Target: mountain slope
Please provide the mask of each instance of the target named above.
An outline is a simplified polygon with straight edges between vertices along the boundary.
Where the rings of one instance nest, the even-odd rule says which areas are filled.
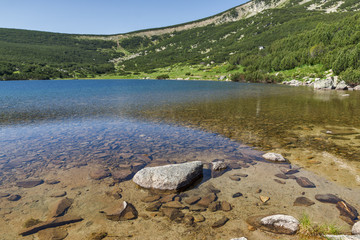
[[[209,78],[215,78],[215,69],[224,66],[233,73],[246,74],[246,78],[262,78],[277,71],[287,70],[304,65],[320,65],[324,70],[334,68],[335,72],[353,81],[360,70],[356,59],[358,34],[358,23],[360,5],[356,0],[254,0],[208,18],[188,23],[157,29],[152,29],[117,35],[103,36],[74,35],[9,29],[0,29],[0,78],[4,80],[13,79],[40,79],[102,76],[104,74],[129,78],[163,73],[165,69],[174,69],[177,65],[193,69],[186,75],[195,75],[191,72],[209,72]]]

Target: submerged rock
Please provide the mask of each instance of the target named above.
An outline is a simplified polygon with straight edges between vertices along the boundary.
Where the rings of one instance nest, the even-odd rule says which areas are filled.
[[[340,201],[342,201],[342,199],[332,194],[317,194],[316,196],[315,194],[315,199],[323,203],[330,203],[335,204],[339,202]]]
[[[138,213],[134,206],[132,204],[128,203],[125,201],[124,201],[119,205],[121,206],[116,206],[110,207],[106,209],[103,211],[106,215],[107,219],[114,221],[123,221],[135,219],[138,217]]]
[[[358,217],[358,213],[356,209],[352,206],[346,202],[345,201],[341,201],[336,204],[337,209],[340,211],[340,215],[348,218],[352,220],[356,220]]]
[[[10,196],[6,199],[9,201],[17,201],[21,199],[21,197],[22,196],[15,194]]]
[[[229,218],[228,218],[224,216],[225,217],[223,217],[212,224],[212,228],[217,228],[221,227],[226,224],[229,220]]]
[[[360,221],[359,221],[353,225],[352,230],[352,234],[355,235],[360,235]]]
[[[202,197],[196,196],[192,196],[194,197],[190,197],[186,199],[185,198],[185,203],[190,204],[188,205],[192,205],[198,202],[201,198]]]
[[[309,199],[305,197],[298,197],[295,201],[293,205],[296,206],[310,206],[315,204],[315,202],[314,202]]]
[[[224,162],[225,161],[216,161],[212,162],[212,170],[215,171],[219,171],[224,170],[228,167],[227,166]]]
[[[296,181],[301,187],[308,188],[316,188],[316,185],[307,178],[305,177],[298,177],[297,179],[296,177]]]
[[[65,213],[71,206],[73,202],[73,199],[65,198],[63,199],[61,199],[54,207],[51,211],[50,216],[51,217],[57,217],[65,214]]]
[[[179,164],[175,164],[157,167],[148,167],[141,170],[134,175],[133,181],[140,186],[146,188],[156,189],[163,190],[177,190],[186,187],[190,185],[195,181],[202,176],[203,168],[203,163],[198,161]]]
[[[36,179],[32,180],[20,181],[16,183],[16,186],[24,188],[32,188],[36,186],[40,185],[44,183],[44,181],[40,179]]]
[[[99,180],[109,177],[111,175],[109,171],[106,169],[98,169],[94,170],[89,174],[90,178],[95,180]]]
[[[68,232],[64,229],[56,228],[53,228],[49,229],[43,230],[38,233],[38,236],[40,240],[61,240],[66,238],[68,234]]]
[[[289,234],[291,235],[296,233],[299,229],[299,221],[295,218],[291,216],[287,215],[282,215],[278,214],[280,215],[274,215],[266,217],[261,219],[260,222],[267,229],[263,229],[265,230],[276,233],[283,234]]]
[[[275,162],[284,162],[287,160],[280,154],[275,153],[269,152],[271,153],[267,153],[261,156],[264,158],[264,159]]]

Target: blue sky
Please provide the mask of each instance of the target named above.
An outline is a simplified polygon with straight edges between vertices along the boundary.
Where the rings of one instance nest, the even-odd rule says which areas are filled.
[[[67,33],[104,34],[110,34],[123,33],[143,29],[167,26],[186,22],[210,16],[246,2],[246,0],[175,0],[171,1],[167,0],[158,0],[154,1],[148,0],[1,0],[0,27],[26,29]]]

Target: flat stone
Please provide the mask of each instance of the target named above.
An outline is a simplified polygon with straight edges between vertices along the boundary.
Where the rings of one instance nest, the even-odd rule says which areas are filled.
[[[131,179],[133,172],[129,169],[119,169],[121,170],[117,170],[111,171],[111,175],[114,180],[118,182],[129,180]]]
[[[148,206],[146,209],[146,211],[155,212],[159,211],[160,207],[161,207],[162,203],[158,202],[154,202],[149,205]]]
[[[0,193],[0,198],[4,198],[10,196],[10,194],[8,193]]]
[[[276,179],[274,179],[274,181],[280,184],[286,184],[286,182],[282,180]]]
[[[284,168],[279,169],[281,170],[281,172],[287,175],[289,175],[294,174],[299,172],[299,168],[290,168],[292,169]]]
[[[64,198],[57,202],[57,203],[50,212],[50,217],[57,217],[65,214],[65,213],[71,206],[73,202],[73,200],[68,198]]]
[[[160,200],[161,203],[165,203],[169,202],[174,201],[174,199],[179,195],[175,194],[171,194],[169,195],[163,196]]]
[[[194,219],[194,222],[204,222],[205,221],[205,217],[203,215],[199,214],[195,214],[193,215]]]
[[[209,204],[208,209],[210,212],[214,212],[219,210],[221,209],[221,205],[220,202],[211,202],[213,203]]]
[[[203,168],[203,164],[199,161],[194,162],[190,162],[181,164],[175,164],[157,167],[148,167],[141,170],[134,175],[133,181],[140,186],[145,188],[149,188],[163,190],[176,190],[184,188],[190,185],[195,181],[202,176]]]
[[[140,200],[143,202],[148,203],[149,203],[157,201],[162,197],[158,195],[154,195],[152,196],[148,196]]]
[[[316,188],[315,184],[308,179],[309,178],[303,177],[298,177],[297,179],[296,177],[296,181],[301,187],[308,188]]]
[[[239,181],[242,179],[240,177],[235,175],[233,175],[229,176],[230,179],[234,181]]]
[[[181,221],[184,216],[185,216],[184,213],[182,213],[179,209],[173,208],[165,208],[163,209],[162,210],[162,211],[166,217],[167,216],[171,221]]]
[[[115,199],[117,199],[117,200],[122,198],[122,193],[121,195],[122,190],[120,189],[116,189],[116,188],[109,191],[106,191],[105,193],[106,195]]]
[[[198,205],[203,207],[207,207],[206,208],[213,202],[217,199],[217,197],[215,193],[210,193],[210,194],[202,198],[197,204]]]
[[[98,169],[91,171],[89,175],[91,179],[98,180],[99,180],[109,177],[111,175],[109,171],[106,169]]]
[[[178,201],[171,201],[173,202],[169,202],[162,205],[163,208],[174,208],[179,209],[183,209],[186,207],[183,204]]]
[[[344,201],[339,201],[336,205],[337,209],[340,211],[340,215],[344,216],[352,220],[356,220],[358,216],[358,213],[356,209],[352,206],[346,202]]]
[[[231,211],[232,209],[232,208],[231,204],[226,201],[222,201],[221,204],[221,210],[227,212],[227,211]]]
[[[296,198],[296,199],[293,205],[296,206],[310,206],[315,204],[315,202],[314,202],[309,199],[305,197],[300,197]]]
[[[50,180],[46,180],[45,183],[49,185],[54,185],[60,183],[60,181],[59,180],[51,179]]]
[[[355,223],[352,228],[352,234],[355,235],[360,235],[360,221],[359,221]]]
[[[358,235],[325,235],[326,239],[331,240],[360,240],[360,236]]]
[[[33,234],[45,229],[50,228],[52,228],[64,225],[78,222],[84,220],[80,217],[67,215],[68,216],[60,216],[62,217],[53,218],[45,222],[40,223],[34,226],[28,228],[24,230],[19,233],[20,235],[25,236]]]
[[[190,211],[201,212],[206,211],[207,208],[205,207],[200,206],[196,205],[192,205],[192,207],[191,205],[189,209]]]
[[[280,215],[274,215],[263,218],[260,221],[261,225],[266,227],[262,229],[265,230],[279,234],[287,234],[291,235],[296,233],[299,229],[299,221],[295,218],[291,216],[287,215],[282,215],[278,214]]]
[[[218,228],[224,226],[229,220],[229,218],[228,218],[224,216],[225,217],[223,217],[212,224],[212,228]]]
[[[239,192],[236,193],[232,195],[234,196],[231,197],[236,198],[243,196],[243,194]]]
[[[269,152],[271,153],[267,153],[261,156],[264,158],[264,159],[275,162],[286,162],[286,160],[281,154],[273,153]]]
[[[55,198],[59,197],[63,197],[67,195],[66,191],[57,191],[59,192],[54,192],[54,193],[50,195],[50,197],[54,197]]]
[[[33,180],[20,181],[18,182],[16,184],[17,187],[27,188],[31,188],[35,187],[44,183],[44,181],[40,179],[35,179]]]
[[[135,219],[138,217],[138,213],[134,206],[132,204],[128,203],[125,201],[124,201],[119,205],[121,206],[116,206],[110,207],[106,209],[103,211],[106,215],[107,219],[114,221],[123,221]]]
[[[215,171],[219,171],[224,170],[228,167],[227,166],[224,162],[225,161],[216,161],[212,162],[212,170]]]
[[[55,228],[50,228],[52,229],[47,229],[43,230],[38,233],[39,240],[62,240],[66,238],[68,234],[68,233],[65,229]]]
[[[331,194],[317,194],[316,196],[315,194],[315,199],[323,203],[330,203],[335,204],[341,201],[343,201],[343,200],[335,195]]]
[[[266,196],[259,195],[261,196],[259,197],[261,201],[261,202],[266,203],[270,200],[270,197]]]
[[[201,197],[197,196],[192,196],[194,197],[190,197],[185,199],[185,203],[190,204],[188,205],[192,205],[196,203],[200,200],[201,200]]]
[[[17,201],[21,199],[21,197],[22,196],[15,194],[10,196],[6,199],[9,201]]]
[[[285,175],[287,174],[280,173],[279,174],[275,174],[276,177],[283,179],[289,179],[289,176]]]

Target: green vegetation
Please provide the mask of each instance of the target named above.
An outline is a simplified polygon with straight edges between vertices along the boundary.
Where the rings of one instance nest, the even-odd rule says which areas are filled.
[[[139,31],[123,36],[86,36],[7,29],[0,29],[0,80],[78,78],[148,78],[217,79],[223,76],[229,77],[234,81],[248,81],[275,82],[293,78],[301,79],[306,76],[313,77],[323,77],[326,70],[333,69],[334,74],[338,75],[350,84],[360,84],[360,13],[353,10],[359,10],[360,4],[353,0],[345,0],[334,14],[319,10],[337,5],[339,1],[331,0],[324,2],[320,0],[312,0],[300,6],[301,0],[289,0],[282,7],[266,10],[254,16],[235,21],[209,25],[161,35],[143,34]],[[222,13],[233,19],[239,16],[239,12],[234,8]],[[273,4],[280,0],[254,0],[256,3]],[[317,5],[316,11],[306,9],[313,4]]]
[[[300,220],[300,226],[299,235],[305,239],[309,239],[310,237],[314,239],[323,239],[324,234],[325,235],[336,235],[340,234],[341,231],[335,226],[331,224],[327,224],[317,225],[312,223],[308,215],[307,214],[303,214],[302,218]]]

